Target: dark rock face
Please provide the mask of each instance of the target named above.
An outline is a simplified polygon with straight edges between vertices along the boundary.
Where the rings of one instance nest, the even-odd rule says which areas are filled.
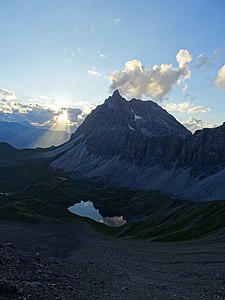
[[[115,91],[112,96],[107,99],[104,104],[97,107],[85,120],[82,125],[76,131],[75,135],[84,134],[88,135],[94,131],[111,131],[118,130],[135,131],[139,132],[143,135],[149,137],[165,136],[170,135],[177,134],[184,138],[191,133],[171,115],[167,111],[163,109],[153,101],[143,101],[134,99],[127,101],[120,95],[118,91]]]
[[[183,146],[177,159],[177,167],[191,166],[191,175],[196,176],[207,177],[225,168],[225,123],[222,125],[216,128],[209,129],[205,128],[206,129],[196,131],[193,135],[188,137],[184,142]]]
[[[82,134],[85,138],[87,148],[90,152],[105,158],[109,158],[114,156],[121,155],[121,159],[124,159],[131,163],[143,165],[150,165],[155,164],[155,159],[160,162],[163,159],[166,164],[170,164],[177,155],[179,150],[183,143],[183,138],[190,135],[190,132],[171,115],[152,101],[143,101],[135,99],[127,102],[120,94],[116,90],[113,95],[107,99],[103,105],[97,107],[86,119],[82,125],[78,129],[74,135],[74,138]]]
[[[156,189],[184,199],[199,200],[206,200],[225,199],[225,185],[220,184],[225,180],[225,122],[221,127],[198,131],[193,135],[171,115],[154,102],[134,99],[127,101],[116,91],[107,99],[104,104],[97,107],[85,120],[72,137],[67,146],[62,148],[64,154],[52,163],[53,168],[69,172],[72,176],[99,177],[115,184],[133,188]]]

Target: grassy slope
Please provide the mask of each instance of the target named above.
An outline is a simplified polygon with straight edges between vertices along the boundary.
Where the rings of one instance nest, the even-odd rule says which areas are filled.
[[[61,175],[53,172],[50,167],[51,159],[36,159],[32,158],[34,151],[44,151],[42,150],[16,150],[6,144],[0,144],[0,192],[12,192],[15,194],[8,196],[4,195],[0,195],[0,218],[26,222],[39,222],[47,219],[53,222],[63,222],[75,219],[84,220],[96,228],[114,236],[142,238],[150,238],[154,240],[172,241],[173,240],[183,240],[201,237],[210,232],[225,227],[225,201],[221,201],[200,203],[196,203],[172,199],[157,192],[143,191],[133,191],[123,188],[116,188],[109,185],[104,185],[97,181],[77,180],[68,178],[64,180]],[[121,228],[110,228],[87,219],[76,217],[67,211],[67,207],[82,200],[90,200],[99,205],[115,209],[127,218],[128,223]]]

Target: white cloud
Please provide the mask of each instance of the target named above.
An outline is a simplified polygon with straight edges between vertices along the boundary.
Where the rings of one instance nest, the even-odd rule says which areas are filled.
[[[94,107],[94,106],[88,103],[81,102],[65,107],[60,106],[58,102],[59,98],[52,99],[46,96],[41,96],[40,99],[33,99],[28,102],[20,102],[0,100],[0,120],[15,122],[19,122],[26,121],[36,126],[42,126],[53,129],[57,129],[56,124],[59,116],[64,115],[68,115],[67,130],[73,132],[79,126]],[[61,104],[67,104],[64,100]]]
[[[219,69],[216,79],[214,80],[214,84],[215,83],[217,87],[224,89],[225,89],[225,64]]]
[[[5,120],[12,121],[25,121],[25,120],[31,123],[34,123],[43,124],[49,120],[54,117],[54,111],[51,109],[42,105],[36,103],[14,102],[6,102],[0,101],[0,118]]]
[[[100,51],[98,51],[99,56],[104,59],[108,56]]]
[[[185,83],[182,89],[182,91],[185,95],[189,94],[189,88],[187,84],[188,83]]]
[[[191,75],[191,72],[189,68],[189,64],[192,60],[192,55],[189,51],[185,49],[182,49],[177,53],[176,58],[176,59],[178,63],[180,69],[183,70],[183,74],[185,79],[190,79]]]
[[[194,106],[192,103],[188,102],[184,102],[182,103],[167,103],[167,104],[163,106],[167,111],[175,113],[206,113],[212,110],[210,108],[206,108],[202,106]]]
[[[17,98],[14,92],[7,89],[1,88],[0,89],[0,100],[7,100],[7,101],[12,99],[16,99]]]
[[[197,130],[199,130],[205,128],[213,128],[219,126],[215,124],[210,124],[206,122],[202,121],[204,120],[197,119],[193,117],[190,118],[190,119],[185,122],[182,123],[186,128],[193,132]]]
[[[40,98],[40,99],[45,100],[51,100],[51,98],[45,95],[41,95]]]
[[[191,75],[191,71],[189,69],[189,63],[192,59],[192,55],[190,54],[188,50],[180,50],[176,56],[179,67],[175,68],[170,64],[154,65],[152,68],[148,69],[143,65],[141,61],[137,60],[131,60],[126,62],[124,70],[120,71],[115,71],[107,78],[111,81],[110,87],[112,90],[119,89],[122,94],[128,97],[137,97],[148,96],[152,97],[156,100],[160,100],[167,94],[168,94],[172,87],[183,79],[185,80],[189,79]]]
[[[88,75],[91,77],[95,76],[99,76],[102,74],[98,72],[96,68],[92,67],[94,68],[87,70]]]
[[[117,26],[123,21],[119,18],[117,18],[112,21],[114,21],[114,25]]]

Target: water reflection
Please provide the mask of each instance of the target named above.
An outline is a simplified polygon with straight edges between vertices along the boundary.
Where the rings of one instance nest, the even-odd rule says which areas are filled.
[[[126,222],[126,220],[114,210],[108,209],[98,206],[96,206],[90,201],[85,202],[81,201],[81,202],[74,205],[68,208],[69,211],[77,215],[90,218],[98,222],[103,223],[107,225],[112,227],[116,227],[123,226]]]

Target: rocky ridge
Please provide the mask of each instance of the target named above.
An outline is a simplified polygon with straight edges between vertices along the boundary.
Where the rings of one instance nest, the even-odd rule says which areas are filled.
[[[225,188],[223,184],[225,173],[225,123],[219,127],[211,129],[205,129],[198,131],[193,135],[171,115],[154,102],[134,99],[127,101],[116,91],[107,99],[104,104],[99,106],[91,113],[77,130],[69,142],[62,147],[63,154],[52,163],[53,168],[68,172],[73,176],[92,178],[99,177],[115,184],[135,188],[160,190],[173,196],[193,200],[213,200],[225,198]],[[60,148],[56,150],[60,154]]]

